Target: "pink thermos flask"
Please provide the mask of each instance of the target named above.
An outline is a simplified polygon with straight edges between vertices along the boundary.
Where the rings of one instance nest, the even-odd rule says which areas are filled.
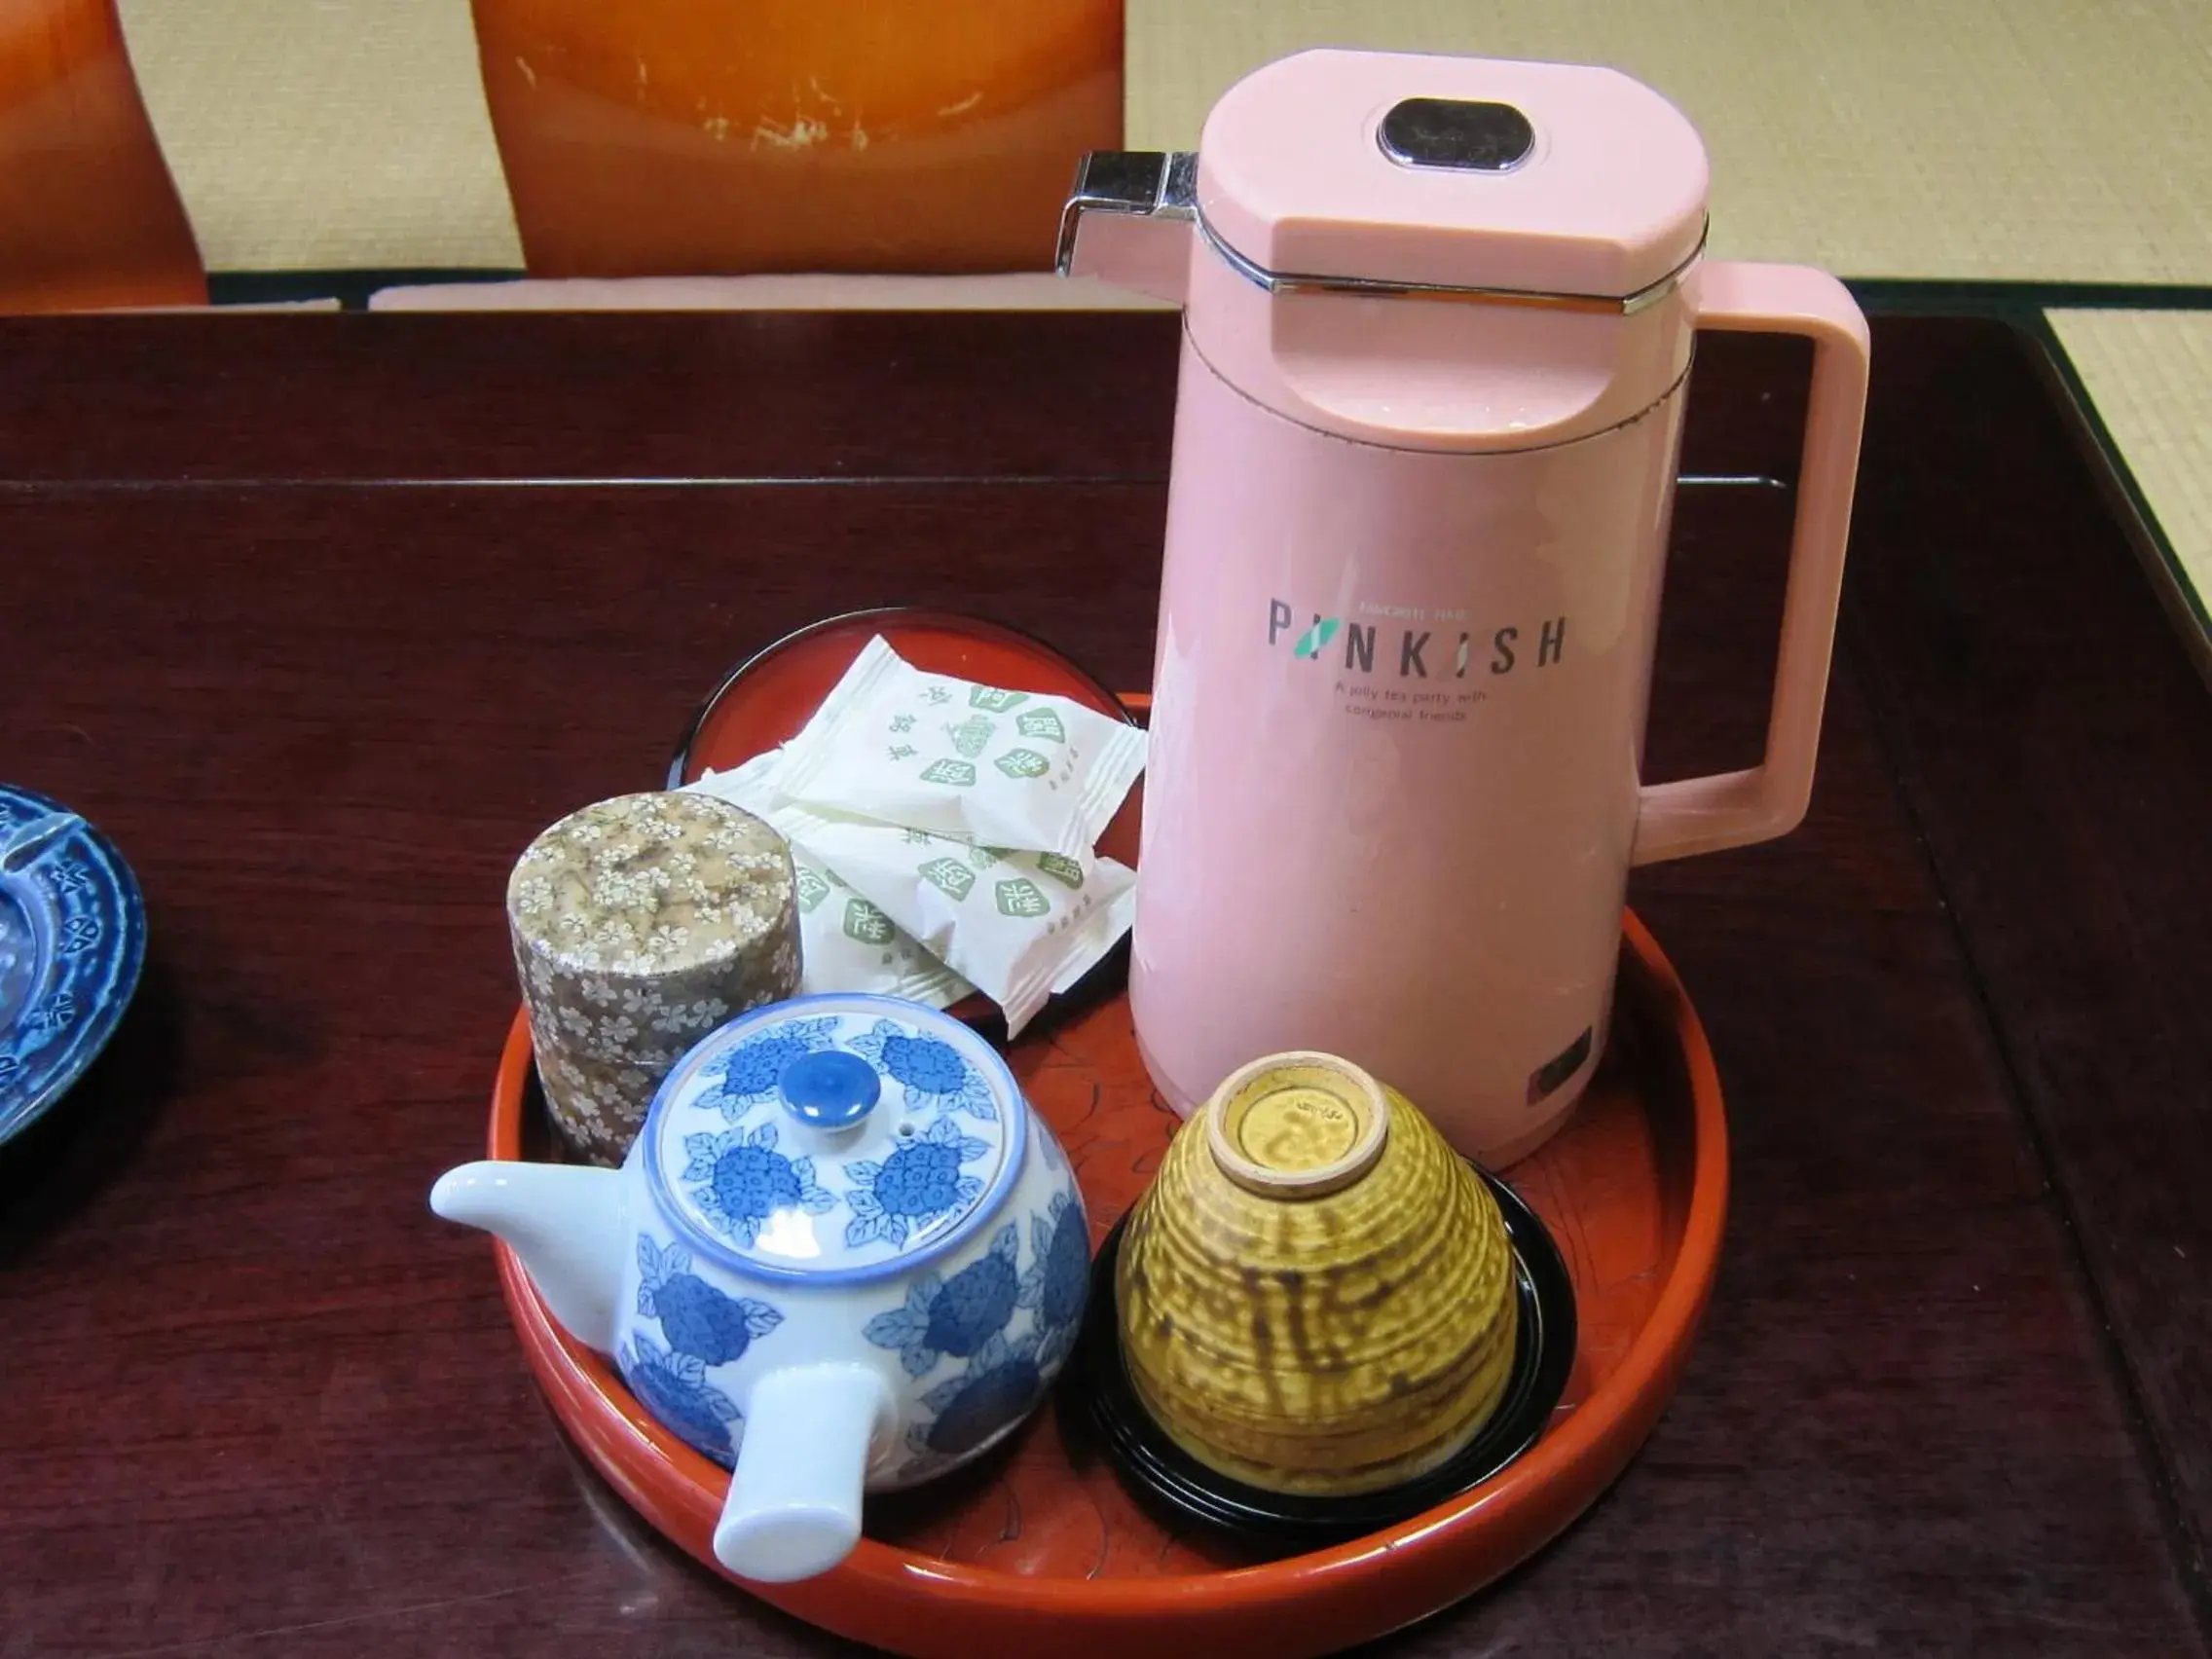
[[[1059,267],[1181,301],[1185,308],[1130,988],[1137,1035],[1155,1084],[1184,1113],[1244,1061],[1293,1048],[1339,1052],[1405,1090],[1467,1155],[1504,1163],[1538,1145],[1583,1091],[1604,1043],[1629,867],[1779,836],[1801,820],[1811,789],[1861,433],[1868,359],[1864,318],[1836,279],[1809,268],[1705,261],[1708,159],[1690,122],[1654,91],[1602,67],[1316,50],[1268,65],[1231,89],[1209,114],[1197,154],[1091,154],[1063,219]],[[1762,764],[1740,772],[1647,787],[1639,772],[1685,387],[1698,329],[1798,333],[1814,342],[1814,366],[1778,669]]]

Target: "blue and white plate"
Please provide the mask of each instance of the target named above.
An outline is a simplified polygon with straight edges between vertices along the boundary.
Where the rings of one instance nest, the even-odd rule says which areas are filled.
[[[146,926],[142,896],[132,872],[106,836],[55,801],[25,789],[0,784],[0,1143],[9,1140],[45,1113],[78,1080],[109,1042],[136,987],[144,960]]]

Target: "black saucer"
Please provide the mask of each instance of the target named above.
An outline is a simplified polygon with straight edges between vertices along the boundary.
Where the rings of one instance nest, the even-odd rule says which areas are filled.
[[[1408,1520],[1490,1479],[1536,1443],[1564,1392],[1577,1346],[1573,1287],[1563,1258],[1539,1218],[1507,1185],[1477,1165],[1500,1208],[1515,1258],[1520,1321],[1513,1363],[1499,1405],[1475,1440],[1444,1465],[1399,1487],[1350,1496],[1309,1497],[1270,1493],[1218,1473],[1178,1447],[1157,1425],[1140,1402],[1121,1358],[1114,1268],[1126,1220],[1116,1224],[1097,1255],[1084,1332],[1071,1369],[1093,1421],[1125,1481],[1139,1495],[1175,1515],[1223,1527],[1268,1544],[1303,1551],[1327,1547]]]

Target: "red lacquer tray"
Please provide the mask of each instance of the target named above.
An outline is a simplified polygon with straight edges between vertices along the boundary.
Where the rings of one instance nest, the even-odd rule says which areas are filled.
[[[1629,916],[1612,1045],[1570,1125],[1508,1175],[1550,1227],[1574,1275],[1580,1342],[1567,1395],[1538,1445],[1489,1483],[1404,1525],[1324,1552],[1272,1560],[1220,1536],[1163,1524],[1124,1492],[1078,1411],[1051,1402],[1000,1452],[936,1485],[868,1502],[866,1538],[837,1570],[809,1582],[746,1588],[796,1616],[840,1635],[922,1659],[1037,1654],[1098,1657],[1205,1651],[1298,1659],[1357,1643],[1437,1611],[1489,1583],[1559,1533],[1625,1466],[1673,1394],[1712,1285],[1727,1197],[1726,1130],[1717,1076],[1693,1009],[1655,941]],[[1147,1184],[1178,1121],[1155,1096],[1136,1052],[1124,999],[1117,996],[1051,1023],[1009,1053],[1026,1093],[1062,1139],[1082,1181],[1095,1244]],[[704,1565],[728,1477],[659,1428],[633,1401],[609,1367],[556,1327],[511,1252],[498,1246],[505,1295],[528,1358],[555,1412],[590,1461],[649,1523]],[[517,1014],[494,1088],[489,1154],[509,1159],[548,1154],[526,1020]]]

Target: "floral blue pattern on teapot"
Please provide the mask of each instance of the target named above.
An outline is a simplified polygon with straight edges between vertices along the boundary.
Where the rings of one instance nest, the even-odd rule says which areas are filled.
[[[437,1214],[495,1232],[516,1250],[556,1318],[585,1344],[612,1356],[631,1393],[671,1432],[734,1473],[715,1550],[731,1571],[762,1580],[803,1577],[834,1566],[858,1539],[862,1493],[908,1487],[984,1453],[1028,1417],[1069,1353],[1081,1323],[1089,1277],[1088,1227],[1069,1162],[994,1051],[960,1022],[912,1003],[832,994],[749,1012],[707,1037],[667,1076],[620,1170],[502,1161],[466,1164],[441,1177],[430,1198]]]

